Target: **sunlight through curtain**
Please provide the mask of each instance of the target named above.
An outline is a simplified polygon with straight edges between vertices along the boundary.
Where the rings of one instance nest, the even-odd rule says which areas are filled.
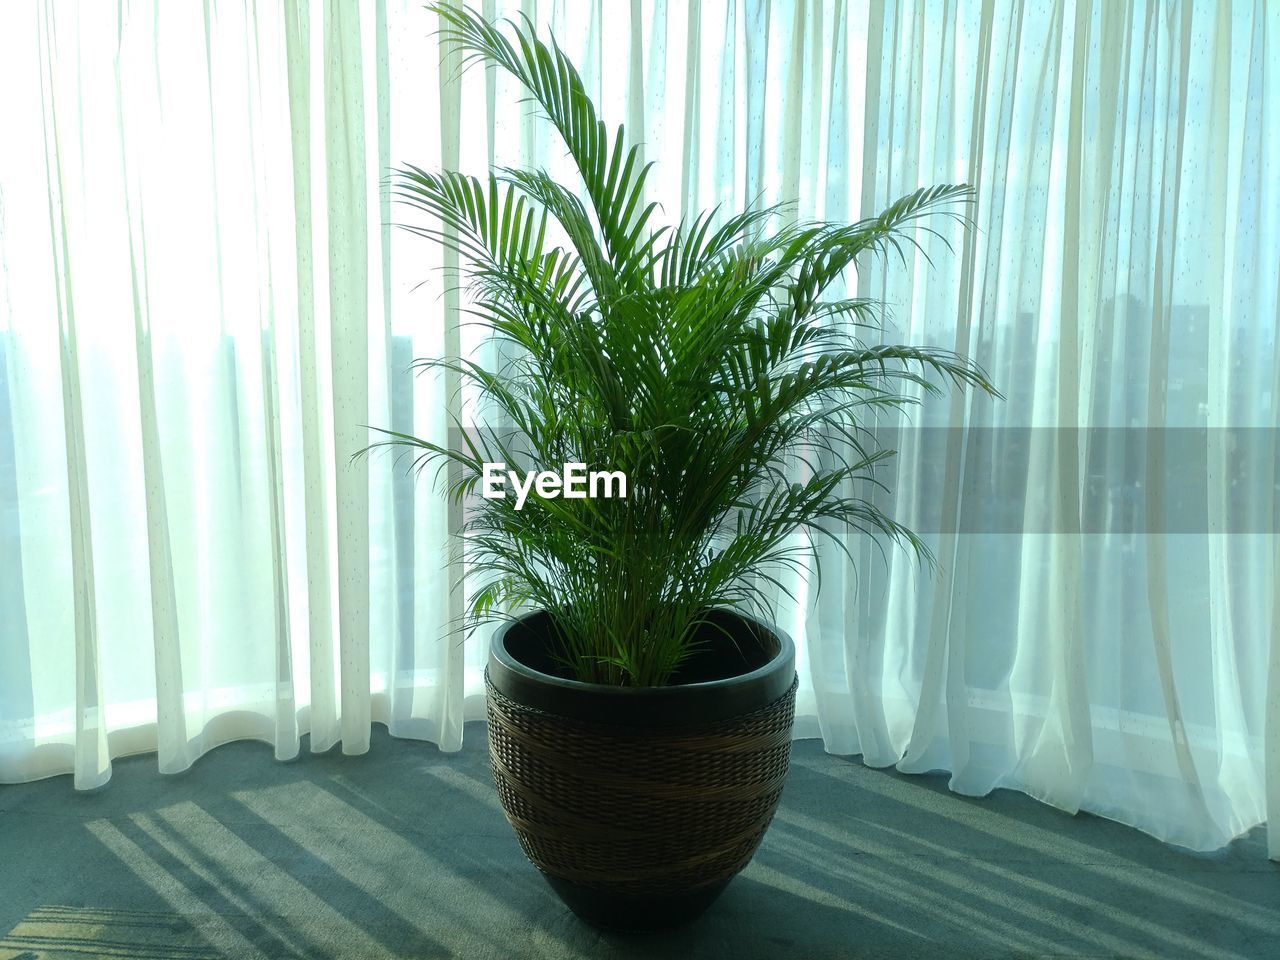
[[[869,0],[482,0],[486,14],[526,13],[557,34],[612,123],[625,122],[658,166],[649,186],[667,221],[704,206],[795,198],[797,216],[855,219],[924,184],[968,181],[979,188],[970,232],[942,225],[919,256],[869,265],[847,284],[892,306],[891,339],[956,348],[983,363],[1007,399],[947,395],[873,427],[897,453],[876,501],[926,538],[938,568],[853,540],[854,565],[824,546],[822,585],[798,575],[778,594],[778,620],[800,646],[799,734],[903,772],[947,770],[958,793],[1013,787],[1067,810],[1087,809],[1204,851],[1280,814],[1280,691],[1276,438],[1280,420],[1280,6],[1264,2]],[[0,782],[73,772],[78,788],[105,783],[114,756],[157,749],[161,771],[180,771],[218,742],[253,736],[290,758],[308,732],[313,750],[365,751],[371,722],[456,750],[466,721],[482,717],[485,637],[461,645],[448,631],[463,608],[464,565],[446,558],[458,511],[386,459],[351,464],[370,423],[443,440],[449,415],[469,403],[449,382],[410,376],[412,358],[488,351],[431,245],[399,231],[380,182],[390,166],[541,165],[568,181],[568,157],[505,76],[444,57],[418,0],[77,4],[32,1],[0,8],[0,439]]]

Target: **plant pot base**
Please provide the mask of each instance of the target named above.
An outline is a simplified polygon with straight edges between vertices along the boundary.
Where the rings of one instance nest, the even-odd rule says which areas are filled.
[[[731,881],[727,879],[691,893],[680,892],[661,895],[629,895],[594,889],[544,874],[545,879],[569,909],[583,921],[598,928],[623,932],[640,932],[661,930],[676,927],[696,919],[715,901]]]

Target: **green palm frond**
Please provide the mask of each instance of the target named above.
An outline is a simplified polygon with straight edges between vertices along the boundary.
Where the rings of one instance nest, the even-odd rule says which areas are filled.
[[[470,625],[531,605],[551,612],[565,674],[589,681],[646,686],[668,682],[691,651],[691,638],[707,608],[735,605],[768,616],[765,587],[786,591],[785,571],[818,564],[814,541],[827,537],[847,552],[851,536],[902,544],[929,558],[925,544],[865,495],[884,486],[876,472],[892,454],[865,424],[878,410],[906,407],[946,385],[997,393],[982,368],[949,350],[865,342],[861,335],[880,326],[885,307],[876,300],[830,294],[862,257],[928,256],[919,242],[939,216],[965,222],[958,208],[973,199],[969,187],[947,185],[915,191],[858,223],[795,222],[786,205],[701,213],[671,228],[652,224],[656,206],[645,196],[649,165],[621,128],[606,128],[573,65],[553,40],[543,41],[528,20],[497,25],[454,3],[436,3],[444,44],[512,73],[557,130],[580,174],[580,183],[566,186],[540,170],[498,169],[480,177],[404,166],[391,174],[392,197],[424,220],[403,226],[459,253],[471,311],[502,346],[493,367],[456,356],[418,361],[420,369],[445,371],[482,399],[488,419],[452,426],[460,439],[443,445],[388,431],[368,449],[401,448],[419,471],[433,465],[447,495],[473,504],[462,536],[475,586],[470,601]],[[481,500],[475,495],[486,463],[500,462],[517,471],[556,469],[569,462],[627,474],[627,499],[577,499]]]
[[[562,137],[580,173],[609,256],[621,279],[629,275],[628,268],[643,240],[643,231],[656,206],[644,201],[644,185],[652,165],[641,162],[639,147],[626,145],[624,128],[620,125],[611,137],[598,115],[575,66],[557,45],[542,42],[527,17],[515,30],[515,42],[506,37],[498,27],[464,7],[445,2],[430,5],[443,22],[443,41],[454,45],[466,57],[490,62],[510,72],[529,92]]]

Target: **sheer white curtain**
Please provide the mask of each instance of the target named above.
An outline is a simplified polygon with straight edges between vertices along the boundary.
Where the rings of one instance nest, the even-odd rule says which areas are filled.
[[[3,605],[0,609],[0,780],[22,779],[72,770],[80,788],[105,782],[113,755],[157,748],[162,771],[182,770],[206,749],[230,738],[262,737],[288,758],[309,730],[313,749],[366,750],[370,721],[455,749],[464,718],[480,716],[479,657],[444,639],[459,600],[444,562],[448,509],[383,463],[376,470],[348,462],[375,424],[438,435],[446,418],[443,390],[406,372],[411,358],[457,349],[456,323],[447,323],[436,292],[412,288],[440,264],[424,246],[392,245],[380,180],[393,156],[436,166],[457,143],[458,106],[441,93],[441,66],[430,23],[416,5],[290,3],[6,4],[0,16],[0,57],[9,93],[0,104],[3,234],[0,298]]]
[[[909,419],[877,424],[898,454],[885,503],[934,547],[939,569],[856,542],[857,566],[828,555],[820,594],[801,576],[777,618],[801,643],[800,733],[903,771],[949,770],[957,792],[1014,787],[1069,810],[1091,809],[1192,848],[1211,849],[1280,811],[1280,623],[1275,609],[1280,222],[1280,8],[1268,3],[1102,2],[679,0],[484,2],[486,13],[526,13],[557,32],[612,121],[628,123],[658,166],[652,189],[668,218],[714,203],[798,198],[800,215],[851,219],[925,183],[977,184],[976,229],[925,244],[931,258],[871,265],[849,283],[893,305],[893,338],[952,346],[984,362],[1008,399],[933,398]],[[479,351],[431,246],[394,231],[379,180],[393,162],[482,170],[491,163],[539,163],[568,178],[565,154],[504,76],[444,61],[418,2],[207,4],[10,4],[0,10],[0,130],[0,610],[0,782],[74,771],[79,787],[103,783],[115,755],[158,748],[161,770],[181,770],[216,742],[258,736],[287,758],[309,730],[313,749],[365,750],[370,720],[453,749],[481,709],[483,641],[461,647],[446,634],[463,601],[444,546],[459,517],[386,460],[350,465],[369,423],[442,436],[453,385],[406,374],[411,357]]]

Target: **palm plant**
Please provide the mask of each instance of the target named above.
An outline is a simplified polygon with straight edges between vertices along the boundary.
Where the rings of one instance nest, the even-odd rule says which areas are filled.
[[[927,556],[921,540],[862,496],[873,467],[893,452],[876,446],[863,421],[876,410],[916,402],[916,393],[938,392],[933,379],[996,393],[980,367],[945,349],[865,343],[859,336],[883,315],[876,301],[827,295],[834,282],[864,254],[904,253],[927,214],[958,217],[952,206],[971,195],[965,186],[937,186],[904,196],[878,216],[855,223],[790,222],[779,205],[726,215],[714,209],[671,226],[655,227],[644,187],[650,170],[620,125],[611,135],[568,57],[526,20],[505,30],[467,9],[439,2],[443,42],[512,73],[559,133],[582,178],[579,192],[541,170],[497,169],[482,177],[403,166],[391,177],[394,196],[429,216],[428,224],[407,228],[457,251],[469,278],[470,309],[504,346],[490,367],[462,357],[419,361],[471,385],[494,416],[488,425],[457,426],[457,440],[444,445],[389,431],[381,445],[409,446],[419,468],[435,463],[449,495],[473,502],[461,540],[479,584],[467,606],[471,627],[522,606],[549,611],[556,657],[567,674],[582,681],[635,686],[667,684],[691,652],[706,611],[721,606],[761,612],[780,571],[803,560],[818,535],[841,540],[852,531],[900,542]],[[626,473],[626,499],[529,499],[519,511],[511,499],[473,499],[487,462],[523,473],[571,463]]]

